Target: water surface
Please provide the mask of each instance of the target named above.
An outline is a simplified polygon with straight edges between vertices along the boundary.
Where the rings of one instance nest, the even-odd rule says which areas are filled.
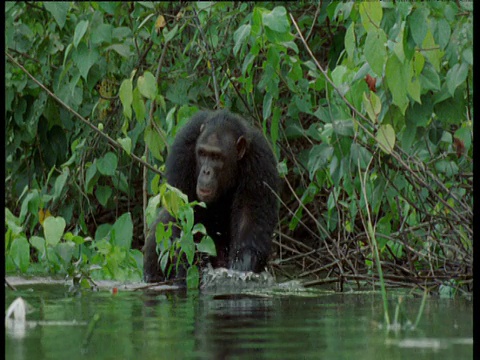
[[[165,293],[142,291],[129,292],[120,290],[115,294],[104,289],[98,292],[87,291],[74,295],[68,292],[68,285],[20,285],[16,292],[6,288],[6,308],[18,295],[25,299],[33,311],[27,315],[28,326],[24,328],[6,329],[5,340],[6,359],[273,359],[452,359],[456,360],[473,358],[473,306],[471,301],[462,298],[452,299],[428,299],[418,329],[414,331],[387,332],[379,326],[383,320],[383,309],[380,294],[336,294],[316,293],[246,295],[191,293],[176,291]],[[406,296],[402,304],[402,318],[415,320],[422,299]],[[398,297],[391,295],[392,313]]]

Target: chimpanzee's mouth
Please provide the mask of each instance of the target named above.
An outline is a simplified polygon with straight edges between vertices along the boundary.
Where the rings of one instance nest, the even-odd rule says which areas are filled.
[[[212,190],[208,189],[197,188],[197,195],[200,201],[207,201],[211,198],[213,193]]]

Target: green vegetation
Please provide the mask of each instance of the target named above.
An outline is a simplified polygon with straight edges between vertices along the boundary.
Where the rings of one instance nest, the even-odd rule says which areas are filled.
[[[345,285],[374,284],[419,287],[448,297],[472,289],[473,275],[473,159],[473,27],[472,2],[367,2],[230,3],[226,2],[173,3],[133,2],[9,2],[5,3],[6,89],[5,267],[7,272],[67,274],[77,279],[113,278],[138,281],[141,277],[143,240],[147,224],[153,221],[160,199],[170,192],[176,204],[167,199],[164,204],[179,210],[176,215],[183,227],[183,238],[169,245],[159,236],[159,248],[169,257],[173,247],[179,247],[193,265],[195,249],[212,253],[210,242],[195,244],[192,235],[205,229],[193,227],[190,200],[163,187],[162,168],[167,150],[179,128],[200,108],[228,108],[250,119],[272,143],[284,182],[275,247],[269,270],[279,275],[309,280],[306,285],[336,283],[341,291]],[[188,276],[198,280],[198,269],[193,267]],[[168,235],[168,227],[155,231]]]

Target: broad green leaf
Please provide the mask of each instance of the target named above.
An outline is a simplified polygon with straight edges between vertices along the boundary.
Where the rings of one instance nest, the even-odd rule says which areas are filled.
[[[311,148],[308,159],[308,166],[310,177],[310,179],[314,179],[315,173],[319,170],[326,168],[329,162],[332,157],[334,149],[331,145],[323,143],[319,145],[315,145]]]
[[[390,124],[385,124],[380,126],[378,130],[375,138],[380,147],[385,153],[390,154],[392,151],[395,145],[395,132],[393,128]]]
[[[437,72],[440,72],[440,64],[441,64],[444,52],[440,50],[435,42],[432,34],[430,30],[428,30],[426,35],[422,44],[422,49],[425,49],[423,53],[434,67]]]
[[[375,73],[381,78],[383,74],[383,69],[387,56],[386,45],[387,37],[382,29],[376,29],[368,32],[365,42],[365,57],[370,66]]]
[[[133,53],[130,47],[126,44],[112,44],[105,49],[106,51],[113,50],[123,57],[126,58],[130,58],[133,54]]]
[[[113,176],[115,174],[115,170],[117,169],[118,160],[117,156],[113,153],[112,152],[108,152],[101,158],[97,160],[97,167],[99,172],[103,175],[109,176]]]
[[[166,26],[162,32],[166,43],[173,39],[173,38],[176,34],[178,30],[178,24],[171,29],[173,30],[168,31]]]
[[[154,99],[157,93],[157,86],[155,78],[152,73],[146,71],[143,75],[138,77],[137,85],[142,95],[149,99]]]
[[[388,87],[392,95],[393,99],[393,103],[398,106],[402,113],[404,115],[408,104],[407,92],[408,80],[408,76],[410,72],[410,68],[408,63],[402,64],[396,55],[392,54],[388,59],[386,64],[385,75],[387,82]]]
[[[197,248],[198,251],[201,252],[205,253],[211,256],[215,256],[217,255],[216,248],[215,244],[212,238],[208,236],[205,236],[200,243],[196,244]]]
[[[250,34],[251,30],[251,25],[247,24],[243,24],[245,25],[240,26],[235,32],[233,36],[235,44],[233,50],[233,54],[236,55]]]
[[[198,266],[192,266],[188,268],[187,273],[186,284],[188,289],[198,289],[199,285],[199,271],[197,267]]]
[[[13,214],[8,208],[5,208],[5,224],[7,229],[10,230],[16,235],[20,234],[23,230],[22,226],[21,225],[20,219],[14,215]]]
[[[133,95],[132,106],[135,113],[136,118],[139,123],[144,123],[145,119],[146,111],[145,103],[144,100],[141,95],[140,91],[137,86],[133,91]]]
[[[72,242],[79,245],[85,243],[85,239],[83,237],[76,235],[74,235],[70,232],[66,232],[68,233],[64,234],[64,240],[67,241]]]
[[[145,128],[144,136],[144,140],[150,151],[155,158],[159,160],[163,160],[162,152],[165,147],[165,143],[164,143],[163,139],[153,127],[149,126]]]
[[[85,190],[87,194],[92,194],[93,188],[97,181],[99,176],[97,173],[97,168],[96,163],[94,163],[87,169],[86,173],[85,184]]]
[[[189,234],[190,236],[184,233],[180,243],[181,250],[184,252],[187,259],[189,265],[192,265],[193,263],[195,252],[195,244],[191,235],[192,234]]]
[[[54,1],[50,1],[46,2],[43,2],[43,5],[47,11],[51,13],[55,19],[61,30],[64,27],[69,9],[70,9],[71,2],[67,2],[63,1],[62,2]]]
[[[289,23],[287,18],[286,9],[282,6],[278,6],[271,11],[267,11],[262,13],[262,19],[263,25],[274,31],[281,33],[289,32]]]
[[[470,148],[472,144],[472,129],[466,127],[462,127],[455,131],[454,136],[459,139],[463,142],[466,150],[468,151]]]
[[[403,63],[405,59],[404,44],[404,37],[405,21],[402,21],[400,31],[395,41],[395,43],[393,47],[394,52],[402,63]]]
[[[365,169],[370,161],[372,157],[372,154],[364,147],[354,142],[351,145],[350,153],[350,157],[353,163],[356,167],[359,164],[362,169]]]
[[[446,76],[446,81],[449,93],[453,97],[454,94],[457,87],[462,84],[466,80],[468,73],[468,65],[464,63],[461,64],[457,63],[449,70]]]
[[[64,232],[66,225],[64,218],[60,217],[56,217],[50,216],[44,220],[43,226],[44,230],[44,235],[47,245],[51,245],[53,246],[60,242]]]
[[[413,73],[410,75],[414,77],[419,77],[422,72],[423,68],[424,68],[425,60],[424,56],[419,52],[416,52],[413,57],[412,63],[413,65]]]
[[[83,37],[87,29],[89,24],[88,20],[81,20],[76,26],[73,39],[73,43],[75,47],[78,47],[78,45]]]
[[[12,258],[16,266],[23,272],[27,271],[30,264],[30,246],[26,238],[22,236],[23,237],[18,237],[14,239],[10,248],[9,254]]]
[[[433,34],[436,42],[442,48],[440,49],[445,49],[450,40],[451,33],[451,29],[449,24],[447,20],[445,18],[441,18],[437,20],[435,20],[435,25],[433,30]]]
[[[440,78],[438,72],[433,68],[432,64],[428,63],[425,63],[425,65],[420,76],[420,80],[423,91],[431,90],[436,92],[440,90],[441,89]]]
[[[40,254],[43,254],[45,251],[45,244],[46,246],[45,240],[44,238],[37,236],[32,236],[29,240],[30,244],[36,249],[38,250]]]
[[[132,141],[130,137],[127,137],[123,138],[118,138],[117,141],[122,147],[126,152],[129,156],[131,153],[132,145]]]
[[[127,212],[118,218],[112,227],[111,231],[113,235],[113,239],[114,245],[117,245],[126,249],[130,249],[132,241],[133,235],[133,224],[130,212]]]
[[[421,91],[421,86],[419,78],[411,78],[408,83],[407,90],[408,93],[412,99],[418,103],[421,103],[421,97],[420,99]]]
[[[90,40],[92,44],[99,44],[103,43],[110,44],[112,40],[112,32],[113,28],[112,25],[108,24],[99,24],[95,29],[91,31],[90,36]]]
[[[61,243],[58,243],[55,247],[56,252],[63,261],[63,263],[67,265],[71,263],[70,262],[76,249],[75,243],[71,242],[65,242]]]
[[[57,177],[55,183],[54,187],[54,191],[52,200],[55,201],[58,199],[61,194],[67,180],[70,172],[69,168],[64,168],[62,174]]]
[[[429,12],[428,8],[424,7],[425,6],[420,6],[411,13],[408,17],[409,26],[411,35],[416,45],[420,47],[422,46],[424,40],[428,30],[428,24],[427,19]]]
[[[271,94],[268,92],[267,92],[264,97],[263,102],[263,117],[264,123],[268,120],[271,114],[272,102],[273,99]]]
[[[74,62],[79,70],[81,76],[86,80],[89,72],[91,68],[99,59],[99,55],[96,49],[88,49],[87,45],[82,42],[77,48],[75,52],[71,55]],[[72,86],[75,86],[72,91],[78,88],[76,81],[72,82]]]
[[[108,186],[99,185],[96,189],[95,194],[96,197],[102,206],[106,206],[109,199],[112,193],[112,189]]]
[[[363,103],[365,110],[366,110],[369,117],[373,122],[377,122],[378,118],[379,113],[380,114],[382,106],[380,98],[374,93],[375,92],[370,91],[368,97],[366,92],[363,93]]]
[[[112,225],[107,223],[106,223],[98,226],[95,232],[95,234],[94,238],[96,242],[99,242],[101,240],[106,239],[110,232],[112,228]]]
[[[132,115],[132,109],[131,107],[133,99],[132,83],[132,79],[125,79],[122,83],[119,90],[119,96],[122,103],[123,109],[123,114],[124,114],[126,118],[131,119]]]
[[[345,49],[347,53],[349,59],[352,60],[353,58],[354,53],[355,49],[355,38],[354,27],[355,23],[353,21],[349,26],[346,32],[344,41],[345,45]]]
[[[380,28],[380,24],[383,16],[383,11],[381,3],[377,0],[375,1],[364,1],[360,3],[359,8],[362,23],[366,31],[369,32]]]

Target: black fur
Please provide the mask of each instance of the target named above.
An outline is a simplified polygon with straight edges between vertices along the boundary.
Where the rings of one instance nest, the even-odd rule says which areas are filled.
[[[214,129],[218,135],[232,134],[236,140],[242,136],[246,139],[247,146],[245,154],[238,162],[236,173],[225,176],[233,176],[234,185],[213,203],[207,205],[207,209],[198,207],[195,211],[195,221],[203,223],[216,244],[217,257],[209,259],[214,267],[222,266],[238,270],[260,272],[266,265],[271,248],[271,237],[277,221],[278,205],[273,191],[278,192],[279,182],[275,158],[269,145],[260,131],[250,126],[240,117],[225,110],[211,112],[203,111],[198,113],[179,131],[171,148],[166,163],[166,176],[168,183],[188,195],[189,200],[197,199],[196,190],[197,179],[195,146],[203,123],[209,129]],[[156,249],[155,230],[158,222],[166,223],[174,219],[163,209],[152,227],[144,248],[144,277],[147,282],[161,281],[165,278],[159,267]],[[183,277],[185,269],[181,268],[173,277]],[[179,231],[175,230],[173,237],[179,237]]]

